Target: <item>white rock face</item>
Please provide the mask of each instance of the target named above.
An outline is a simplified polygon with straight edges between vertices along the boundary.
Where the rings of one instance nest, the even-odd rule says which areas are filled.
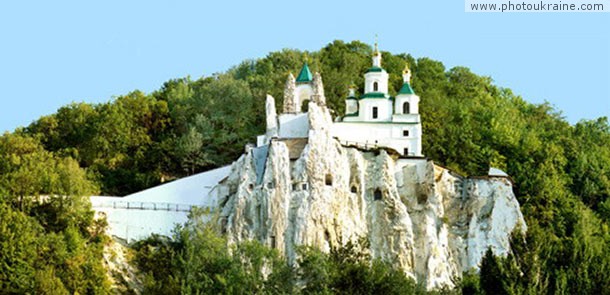
[[[312,245],[326,251],[363,237],[369,239],[371,256],[395,263],[408,275],[425,284],[427,288],[452,287],[465,271],[478,266],[485,251],[490,247],[496,255],[506,255],[509,250],[510,233],[516,229],[526,231],[526,226],[510,183],[505,177],[464,178],[425,159],[403,159],[384,150],[368,151],[344,147],[330,135],[331,118],[326,107],[310,102],[309,109],[310,128],[308,142],[297,159],[291,159],[290,140],[271,139],[264,164],[259,160],[261,152],[249,151],[234,163],[229,177],[221,183],[225,194],[219,196],[222,227],[232,243],[254,239],[276,248],[292,262],[296,261],[295,245]],[[257,165],[264,165],[264,169],[256,169]]]

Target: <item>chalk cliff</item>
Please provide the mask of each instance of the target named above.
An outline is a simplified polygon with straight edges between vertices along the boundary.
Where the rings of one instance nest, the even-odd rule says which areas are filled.
[[[313,245],[325,251],[363,237],[369,239],[371,257],[387,260],[404,270],[406,274],[425,284],[427,288],[452,287],[465,271],[478,266],[485,251],[490,247],[496,255],[506,255],[510,249],[509,240],[511,232],[516,229],[525,231],[526,227],[510,181],[504,177],[465,178],[422,158],[401,157],[389,150],[344,146],[330,135],[331,118],[324,104],[309,102],[309,138],[293,139],[271,138],[268,145],[248,149],[232,166],[229,176],[220,184],[219,203],[221,211],[221,226],[232,243],[254,239],[276,248],[292,262],[296,261],[295,245]],[[276,135],[274,128],[269,129],[267,135]]]

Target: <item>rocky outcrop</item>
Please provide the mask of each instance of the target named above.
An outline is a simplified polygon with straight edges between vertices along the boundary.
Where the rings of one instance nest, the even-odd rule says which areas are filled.
[[[134,265],[130,262],[128,257],[132,256],[126,242],[124,240],[114,237],[116,238],[111,239],[104,245],[103,256],[103,262],[106,270],[108,279],[111,285],[111,292],[114,294],[142,294],[143,288],[143,284],[139,272]]]
[[[296,85],[294,76],[290,72],[286,82],[284,92],[283,109],[283,113],[296,113],[298,110],[298,104],[295,100],[295,91]]]
[[[510,181],[503,177],[465,178],[426,159],[401,157],[387,150],[366,150],[344,146],[330,136],[331,118],[327,109],[321,104],[310,102],[308,115],[310,128],[307,144],[300,153],[300,157],[291,159],[290,139],[270,139],[268,145],[251,149],[233,164],[231,173],[221,184],[227,193],[220,196],[221,224],[230,242],[237,243],[244,240],[255,239],[277,249],[292,262],[296,261],[295,245],[313,245],[325,251],[363,237],[369,239],[371,256],[391,262],[428,288],[451,287],[464,271],[478,267],[484,252],[490,247],[496,255],[507,255],[511,231],[517,229],[525,231],[526,227]]]

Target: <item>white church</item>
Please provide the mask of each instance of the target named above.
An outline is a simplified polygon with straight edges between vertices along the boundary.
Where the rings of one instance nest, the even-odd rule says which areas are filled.
[[[364,91],[363,95],[357,96],[355,87],[351,86],[346,100],[345,116],[336,118],[331,131],[332,135],[339,140],[341,144],[348,146],[352,145],[366,149],[375,148],[385,148],[393,150],[405,158],[423,158],[421,143],[422,131],[418,105],[419,97],[414,92],[410,85],[411,73],[407,66],[403,72],[403,85],[395,97],[390,96],[388,92],[388,85],[389,75],[382,65],[381,55],[376,44],[371,66],[364,75],[365,80]],[[321,77],[318,73],[313,76],[306,62],[296,79],[291,73],[288,78],[284,92],[284,99],[283,112],[275,118],[275,110],[272,118],[267,111],[267,134],[257,137],[257,147],[267,145],[272,138],[285,139],[307,138],[309,129],[308,115],[300,110],[305,101],[315,101],[321,104],[325,103]],[[268,101],[267,109],[275,106],[270,106]]]

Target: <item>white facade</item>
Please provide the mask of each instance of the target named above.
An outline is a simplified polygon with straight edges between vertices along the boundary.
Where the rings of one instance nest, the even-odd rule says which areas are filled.
[[[372,71],[365,74],[365,93],[379,92],[382,93],[388,93],[388,84],[389,76],[387,72],[383,69],[377,73]]]
[[[339,122],[335,122],[333,129],[333,136],[337,137],[340,141],[367,147],[385,147],[393,149],[404,156],[417,157],[423,157],[421,144],[422,132],[419,111],[419,98],[409,85],[411,74],[407,67],[403,73],[404,84],[396,97],[392,99],[388,93],[388,85],[389,75],[381,66],[381,55],[376,48],[373,57],[373,65],[365,74],[364,94],[358,99],[354,99],[354,94],[350,89],[350,94],[346,102],[346,114]]]
[[[358,98],[355,93],[355,87],[350,87],[349,95],[345,100],[345,116],[336,120],[331,129],[332,136],[337,138],[343,145],[351,145],[363,148],[389,148],[406,157],[423,157],[421,144],[422,132],[418,105],[420,100],[409,85],[411,73],[407,68],[403,73],[404,84],[396,97],[390,97],[388,90],[389,75],[381,66],[381,55],[376,47],[372,59],[372,66],[364,75],[365,79],[364,94]],[[262,135],[257,138],[257,146],[268,144],[270,137],[275,136],[279,138],[306,138],[310,129],[307,113],[300,113],[300,106],[296,112],[276,115],[274,107],[269,107],[267,111],[267,117],[273,121],[268,126],[277,126],[277,133]],[[293,101],[301,105],[304,101],[311,100],[314,93],[311,81],[306,80],[298,83],[294,91]],[[305,64],[301,72],[310,72]],[[292,85],[292,76],[290,76],[288,85]]]
[[[421,136],[422,132],[420,124],[413,123],[371,122],[335,122],[331,131],[333,136],[338,138],[342,145],[351,145],[363,148],[372,148],[385,147],[390,148],[405,156],[421,156]]]
[[[358,111],[358,102],[357,98],[351,98],[351,97],[345,100],[346,104],[345,113],[347,115],[352,115],[357,113]]]
[[[313,95],[313,88],[311,84],[309,83],[300,83],[296,85],[295,94],[295,102],[297,110],[300,111],[305,101],[310,100],[312,95]]]

